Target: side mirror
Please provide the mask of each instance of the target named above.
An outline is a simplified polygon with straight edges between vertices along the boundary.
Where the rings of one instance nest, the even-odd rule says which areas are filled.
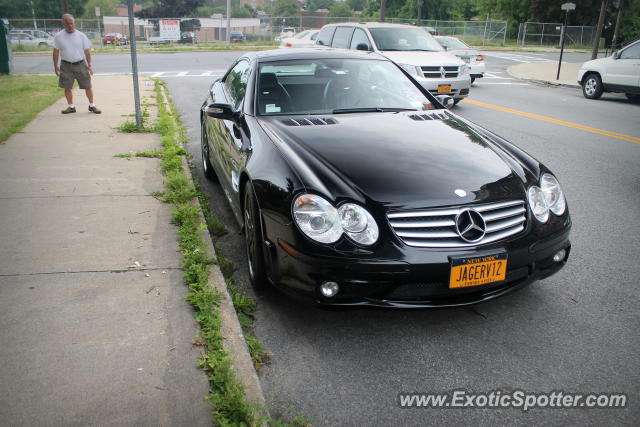
[[[360,43],[356,45],[356,50],[364,51],[368,51],[370,50],[368,45],[364,43]]]
[[[446,108],[449,109],[455,105],[454,100],[451,96],[445,95],[438,95],[434,98],[441,104]]]
[[[204,109],[204,111],[208,116],[220,119],[227,120],[234,120],[236,114],[230,104],[222,103],[215,103],[207,105]]]

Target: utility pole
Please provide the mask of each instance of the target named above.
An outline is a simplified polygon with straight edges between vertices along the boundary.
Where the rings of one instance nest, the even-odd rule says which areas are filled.
[[[136,124],[139,128],[143,126],[140,104],[140,100],[138,78],[137,56],[136,47],[135,27],[134,23],[133,0],[127,0],[128,10],[129,32],[129,38],[131,54],[132,69],[134,92]]]
[[[604,21],[606,13],[606,9],[608,4],[608,0],[602,0],[601,9],[600,13],[597,27],[596,32],[596,36],[593,42],[592,55],[591,59],[595,59],[597,58],[600,39],[601,38]]]
[[[617,42],[619,26],[620,24],[623,6],[624,0],[613,0],[613,5],[618,8],[618,12],[612,42],[612,52],[615,48],[616,42]]]
[[[381,0],[380,13],[380,19],[379,17],[380,22],[384,22],[385,20],[385,14],[386,0]]]
[[[568,14],[570,10],[575,10],[576,6],[575,3],[568,2],[561,5],[561,10],[565,10],[565,19],[564,24],[562,28],[561,39],[561,49],[558,67],[556,80],[559,80],[561,66],[566,36],[567,27],[568,19]]]
[[[68,0],[62,0],[63,15],[64,13],[68,13]]]
[[[418,0],[417,19],[417,24],[420,25],[420,20],[421,22],[422,16],[423,6],[424,0]]]
[[[231,14],[231,0],[227,0],[227,19],[226,34],[226,38],[227,46],[230,46],[230,32],[231,24],[230,26]]]

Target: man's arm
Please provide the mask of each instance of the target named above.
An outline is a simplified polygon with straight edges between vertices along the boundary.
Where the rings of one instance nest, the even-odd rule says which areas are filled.
[[[53,50],[53,58],[54,70],[56,75],[59,75],[59,64],[58,66],[59,60],[59,50],[55,48]]]
[[[87,69],[91,75],[93,75],[92,62],[91,53],[90,48],[84,50],[87,65]]]

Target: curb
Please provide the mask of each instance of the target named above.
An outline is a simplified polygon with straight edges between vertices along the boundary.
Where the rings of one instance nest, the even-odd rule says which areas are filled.
[[[224,296],[220,306],[222,324],[223,346],[228,353],[232,362],[232,368],[236,375],[238,381],[244,386],[246,400],[268,414],[266,403],[259,380],[256,372],[232,301],[227,289],[224,277],[217,264],[210,266],[209,285]],[[208,230],[205,228],[200,230],[200,237],[205,244],[212,258],[216,258],[215,251]],[[183,156],[182,163],[188,179],[193,183],[193,177],[187,160]],[[197,199],[191,203],[198,207],[199,216],[202,224],[207,224]]]
[[[265,415],[269,416],[268,410],[259,379],[253,364],[234,305],[227,289],[223,274],[217,264],[210,265],[208,286],[220,292],[223,296],[220,306],[221,331],[223,338],[223,348],[228,354],[231,361],[231,367],[238,381],[243,386],[246,400],[256,408],[259,416]],[[216,260],[216,254],[207,228],[203,227],[199,230],[200,238],[204,243],[211,258]],[[182,167],[187,178],[193,183],[193,177],[187,159],[183,155],[182,160]],[[207,223],[197,198],[190,203],[197,207],[199,219],[201,224]],[[162,93],[165,99],[169,101],[167,90],[163,88]]]
[[[512,77],[518,80],[523,81],[530,82],[538,84],[553,85],[551,86],[564,87],[572,88],[576,89],[581,87],[577,84],[571,84],[563,83],[556,81],[552,81],[540,79],[526,78],[521,77],[511,72],[511,69],[514,65],[507,67],[507,73]],[[519,63],[515,65],[520,65]]]

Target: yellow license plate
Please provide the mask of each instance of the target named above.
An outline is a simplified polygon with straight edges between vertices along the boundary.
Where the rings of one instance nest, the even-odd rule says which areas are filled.
[[[484,285],[491,283],[505,280],[506,276],[507,260],[507,252],[469,258],[455,258],[451,260],[450,288],[459,288]]]
[[[451,85],[439,85],[438,88],[438,93],[450,93],[452,90]]]

